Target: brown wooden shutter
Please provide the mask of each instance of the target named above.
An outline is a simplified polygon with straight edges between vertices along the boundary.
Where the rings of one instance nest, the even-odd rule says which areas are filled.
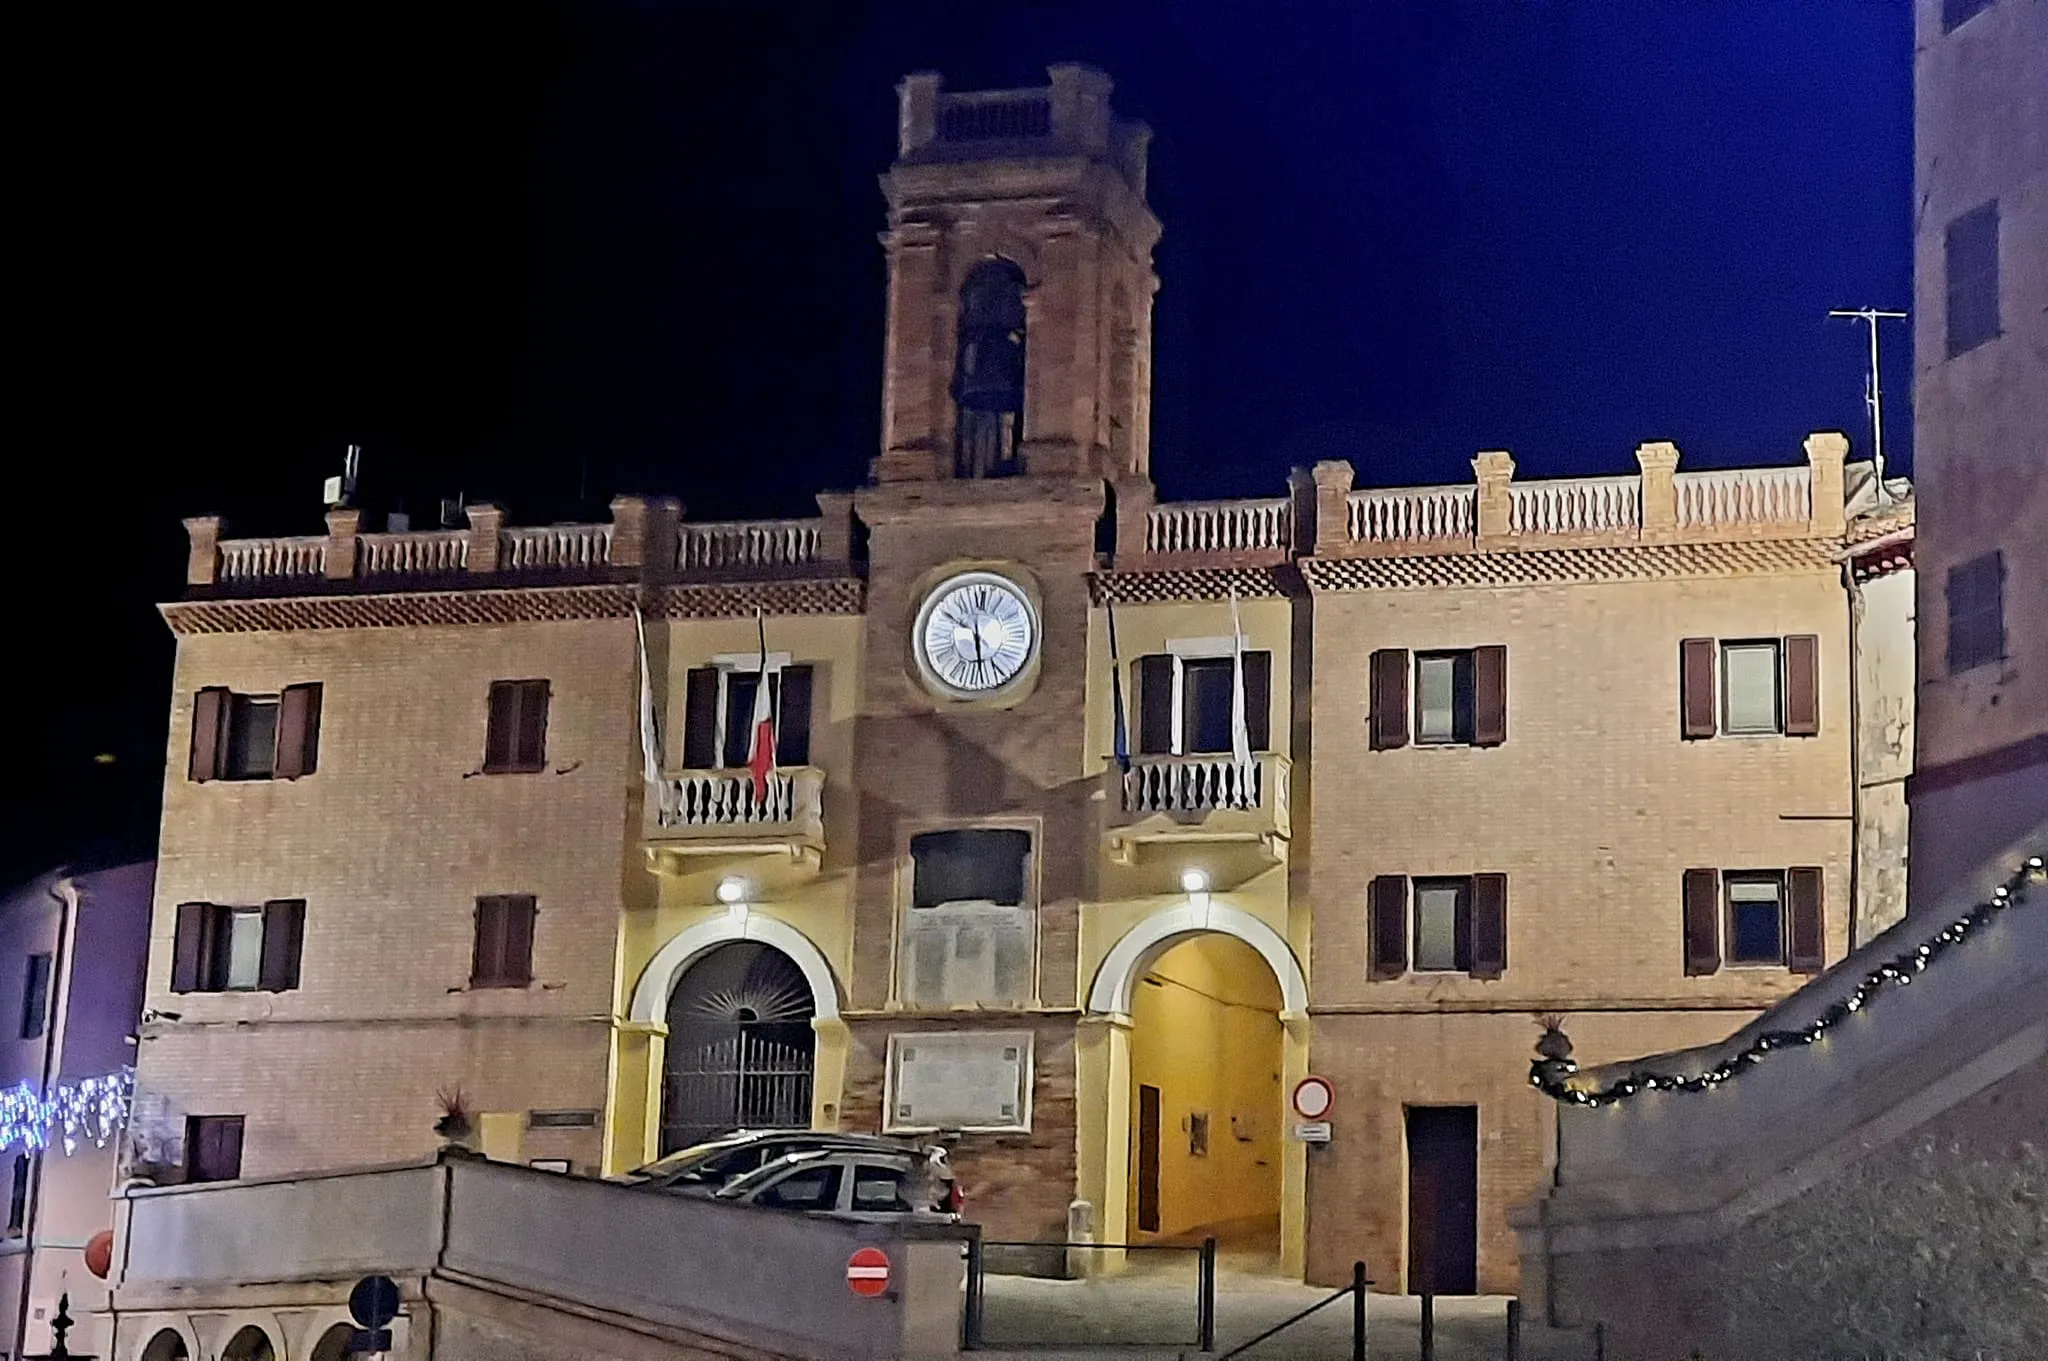
[[[1370,978],[1382,979],[1400,976],[1407,969],[1407,918],[1408,878],[1403,875],[1380,875],[1370,882],[1368,895]]]
[[[1685,870],[1683,888],[1683,933],[1686,976],[1701,976],[1716,973],[1720,963],[1719,934],[1720,880],[1718,869],[1696,868]]]
[[[517,759],[517,740],[520,700],[516,683],[499,681],[492,684],[489,691],[486,750],[484,768],[488,773],[515,770]]]
[[[1813,736],[1818,734],[1820,725],[1820,706],[1818,664],[1818,638],[1814,635],[1792,635],[1784,639],[1785,677],[1785,733],[1791,736]]]
[[[1156,755],[1171,753],[1173,746],[1173,721],[1172,702],[1174,658],[1166,653],[1141,656],[1136,662],[1138,702],[1138,750],[1140,754]]]
[[[1471,975],[1478,978],[1499,978],[1504,974],[1507,963],[1507,875],[1497,873],[1484,873],[1473,876],[1471,919]]]
[[[300,899],[268,902],[263,909],[263,938],[259,972],[259,985],[262,990],[276,992],[292,990],[299,986],[305,904]]]
[[[502,966],[503,944],[502,900],[491,897],[477,899],[474,917],[474,942],[470,986],[481,987],[494,985]]]
[[[504,924],[501,981],[504,985],[524,987],[532,982],[532,960],[536,902],[532,895],[506,897],[502,911]]]
[[[539,770],[546,765],[546,736],[550,694],[549,682],[545,680],[530,680],[518,684],[520,694],[517,742],[517,761],[520,769],[531,771]]]
[[[1246,718],[1250,750],[1256,753],[1271,750],[1271,653],[1267,651],[1248,651],[1243,654],[1243,664]]]
[[[1371,654],[1369,669],[1369,746],[1376,751],[1404,747],[1409,739],[1409,655],[1407,649],[1379,649]]]
[[[1789,932],[1787,962],[1791,972],[1807,974],[1820,973],[1825,966],[1824,872],[1818,867],[1796,867],[1787,873]]]
[[[205,983],[204,975],[207,959],[211,952],[211,941],[215,917],[211,905],[202,903],[183,903],[177,907],[171,982],[173,993],[187,993],[201,990]]]
[[[1479,746],[1495,746],[1503,744],[1507,737],[1507,649],[1504,645],[1477,647],[1473,652],[1474,696],[1473,744]]]
[[[281,694],[273,773],[276,778],[291,779],[314,773],[317,767],[317,752],[323,688],[318,682],[287,686]]]
[[[705,770],[715,767],[718,742],[717,710],[719,679],[717,668],[703,667],[687,672],[682,759],[685,770]]]
[[[1716,646],[1712,638],[1688,638],[1681,642],[1681,686],[1682,736],[1687,739],[1713,738],[1717,731],[1715,692]]]
[[[813,698],[813,671],[807,664],[781,668],[777,699],[776,753],[778,766],[805,766],[810,764],[809,745]]]
[[[220,777],[226,733],[227,705],[230,691],[220,686],[202,689],[195,694],[188,776],[192,782],[203,782]]]

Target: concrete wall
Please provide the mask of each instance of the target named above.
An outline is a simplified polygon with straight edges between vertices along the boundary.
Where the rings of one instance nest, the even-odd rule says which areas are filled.
[[[1270,1220],[1276,1246],[1281,1188],[1281,1128],[1286,1104],[1281,1084],[1283,1034],[1279,990],[1266,964],[1242,941],[1202,935],[1172,948],[1154,964],[1133,997],[1131,1058],[1132,1112],[1138,1109],[1135,1086],[1149,1084],[1161,1091],[1160,1237],[1238,1221]],[[1188,1120],[1198,1110],[1209,1119],[1206,1153],[1192,1153]],[[1129,1242],[1148,1241],[1136,1223],[1136,1156],[1131,1157]]]
[[[2048,308],[2048,5],[2035,0],[1998,0],[1949,33],[1942,32],[1942,0],[1916,0],[1915,159],[1914,411],[1920,645],[1917,800],[1920,793],[2048,765],[2048,507]],[[1995,198],[2000,213],[2000,336],[1952,358],[1947,355],[1945,233],[1955,218]],[[1947,667],[1946,586],[1950,569],[1995,548],[2005,555],[2005,658],[1952,676]],[[1915,815],[1914,898],[1939,894],[2001,843],[1976,840],[1968,819],[1924,823]],[[2037,817],[2048,817],[2048,775],[2021,785]]]
[[[963,1264],[958,1230],[790,1215],[644,1192],[459,1157],[443,1163],[300,1179],[137,1191],[127,1199],[114,1301],[117,1361],[130,1361],[165,1326],[208,1346],[253,1323],[280,1347],[302,1348],[332,1324],[353,1280],[371,1271],[400,1282],[405,1314],[394,1328],[402,1361],[518,1356],[665,1357],[939,1357],[957,1352]],[[877,1300],[855,1297],[844,1282],[848,1257],[865,1244],[881,1247],[893,1264],[892,1293]]]

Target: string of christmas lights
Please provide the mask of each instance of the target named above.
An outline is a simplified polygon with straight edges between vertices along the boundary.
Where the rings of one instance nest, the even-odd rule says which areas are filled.
[[[51,1147],[53,1138],[67,1155],[75,1153],[81,1141],[88,1140],[102,1149],[115,1137],[127,1118],[134,1082],[134,1069],[126,1067],[113,1074],[62,1084],[45,1095],[24,1083],[0,1091],[0,1152],[18,1145],[32,1153]]]
[[[1712,1068],[1692,1076],[1633,1072],[1602,1089],[1586,1090],[1570,1085],[1578,1065],[1569,1057],[1539,1058],[1531,1064],[1530,1083],[1555,1100],[1581,1106],[1612,1105],[1644,1091],[1701,1091],[1715,1088],[1753,1067],[1774,1051],[1811,1045],[1847,1017],[1862,1010],[1886,986],[1906,986],[1938,958],[2007,907],[2025,901],[2028,881],[2043,872],[2044,857],[2034,854],[1985,901],[1922,944],[1869,972],[1852,992],[1826,1009],[1817,1019],[1800,1029],[1765,1031],[1745,1049],[1722,1060]]]

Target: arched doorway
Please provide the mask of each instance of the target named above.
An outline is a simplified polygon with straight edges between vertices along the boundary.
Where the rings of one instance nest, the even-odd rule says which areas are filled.
[[[1281,1248],[1284,1035],[1281,987],[1266,959],[1245,940],[1212,930],[1171,942],[1139,970],[1130,997],[1130,1118],[1126,1242],[1196,1241],[1214,1234],[1222,1249],[1247,1258],[1247,1264],[1277,1262]]]
[[[352,1334],[351,1326],[345,1323],[338,1323],[328,1328],[317,1341],[311,1354],[311,1361],[347,1361],[347,1346]]]
[[[189,1361],[190,1354],[184,1337],[174,1329],[165,1328],[156,1333],[142,1351],[140,1361]]]
[[[666,1154],[738,1128],[806,1128],[810,1126],[815,1039],[811,1023],[816,1011],[810,981],[789,954],[756,940],[721,944],[697,957],[681,974],[667,1002],[660,1152]]]
[[[261,1328],[254,1325],[247,1325],[236,1332],[221,1353],[221,1361],[276,1361],[276,1352],[268,1336]]]

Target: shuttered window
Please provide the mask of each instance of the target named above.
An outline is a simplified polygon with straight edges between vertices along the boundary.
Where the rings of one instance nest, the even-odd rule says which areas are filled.
[[[1947,354],[1952,359],[1996,338],[2001,334],[1999,248],[2000,223],[1999,204],[1994,199],[1952,220],[1945,230],[1944,249]]]
[[[34,1039],[42,1036],[47,1028],[52,957],[51,953],[39,952],[27,956],[25,961],[20,1039]]]
[[[313,773],[317,767],[321,685],[312,683],[291,686],[276,694],[242,694],[218,687],[204,689],[195,694],[188,774],[193,781],[229,780],[294,779]]]
[[[493,681],[489,691],[484,773],[530,773],[542,770],[546,764],[546,737],[550,695],[549,681],[542,679]]]
[[[1417,972],[1467,972],[1470,967],[1470,880],[1458,879],[1418,879],[1413,882],[1414,953],[1413,966]]]
[[[2001,552],[1995,551],[1950,568],[1945,585],[1946,624],[1946,669],[1951,676],[2003,660],[2007,648],[2003,615],[2005,568]]]
[[[477,898],[475,913],[475,934],[470,984],[471,988],[524,988],[532,982],[532,952],[537,903],[533,895],[496,895]]]
[[[1410,744],[1492,747],[1507,740],[1508,706],[1507,648],[1496,644],[1478,648],[1422,651],[1411,655],[1407,649],[1383,649],[1373,652],[1369,665],[1369,745],[1376,750],[1396,749]]]
[[[1368,889],[1368,945],[1370,978],[1395,978],[1406,972],[1457,972],[1484,979],[1503,977],[1507,966],[1508,882],[1505,874],[1487,873],[1473,875],[1422,877],[1383,875],[1373,878]]]
[[[277,900],[256,908],[192,902],[178,907],[173,956],[172,991],[181,993],[235,991],[288,991],[299,987],[305,904],[300,900]]]
[[[1407,913],[1408,879],[1401,875],[1380,875],[1371,880],[1368,892],[1369,973],[1373,979],[1397,978],[1407,970]]]
[[[1680,734],[1689,741],[1725,736],[1814,736],[1820,732],[1821,710],[1818,636],[1807,634],[1776,638],[1725,640],[1692,637],[1680,643]]]
[[[1141,657],[1134,663],[1137,704],[1137,753],[1147,755],[1193,755],[1230,753],[1233,749],[1233,659],[1229,656],[1183,656],[1162,652]],[[1254,753],[1271,750],[1271,652],[1250,649],[1243,654],[1246,735],[1249,749]]]
[[[1825,967],[1826,937],[1823,870],[1818,867],[1796,867],[1785,870],[1746,870],[1690,869],[1685,872],[1682,901],[1685,971],[1690,977],[1714,974],[1722,965],[1783,966],[1797,973],[1818,973]]]
[[[244,1125],[243,1116],[188,1116],[185,1130],[186,1182],[203,1183],[237,1180],[241,1175]]]
[[[1942,0],[1942,26],[1944,35],[1991,6],[1994,0]]]
[[[748,765],[753,739],[753,716],[759,681],[759,670],[714,666],[691,669],[686,675],[683,750],[685,770],[738,769]],[[808,766],[813,702],[813,667],[806,665],[786,665],[769,673],[771,717],[774,726],[776,763],[781,767]]]

